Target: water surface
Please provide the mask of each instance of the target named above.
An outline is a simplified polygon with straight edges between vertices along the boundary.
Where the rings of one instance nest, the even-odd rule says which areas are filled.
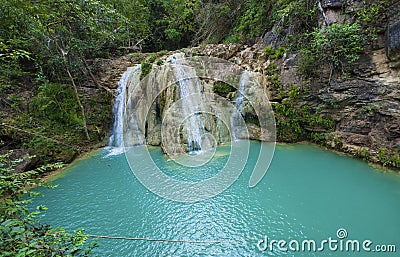
[[[34,205],[43,204],[49,208],[42,220],[52,225],[60,225],[71,231],[84,227],[87,234],[98,235],[214,242],[208,244],[136,241],[128,241],[108,239],[99,239],[100,247],[94,251],[98,256],[397,256],[400,251],[400,176],[376,170],[363,162],[323,150],[317,147],[308,145],[277,146],[272,163],[264,179],[254,188],[248,187],[251,170],[255,163],[260,143],[251,141],[250,159],[239,179],[227,190],[213,198],[192,204],[173,202],[162,198],[148,191],[134,176],[128,165],[124,154],[110,155],[107,149],[99,150],[88,157],[76,162],[52,182],[59,185],[56,189],[38,188],[45,196],[34,201]],[[373,242],[372,248],[377,244],[394,244],[398,248],[396,253],[330,251],[326,244],[324,251],[282,251],[278,249],[260,251],[256,244],[267,236],[269,240],[300,241],[310,239],[320,242],[327,238],[338,239],[337,230],[344,228],[348,236],[342,240],[369,240]],[[226,146],[218,149],[216,157],[201,169],[186,169],[163,156],[159,148],[152,148],[150,152],[158,166],[163,168],[166,174],[182,180],[198,181],[213,176],[227,161],[228,151]]]

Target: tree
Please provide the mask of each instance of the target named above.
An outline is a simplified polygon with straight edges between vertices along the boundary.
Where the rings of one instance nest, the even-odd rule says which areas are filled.
[[[299,68],[304,75],[311,76],[315,76],[320,72],[319,67],[330,67],[330,79],[334,70],[338,70],[340,74],[344,74],[347,65],[358,60],[360,53],[365,49],[365,38],[361,31],[360,26],[356,23],[351,24],[347,23],[345,24],[333,24],[323,29],[314,28],[314,31],[308,34],[309,44],[301,50],[301,56]]]

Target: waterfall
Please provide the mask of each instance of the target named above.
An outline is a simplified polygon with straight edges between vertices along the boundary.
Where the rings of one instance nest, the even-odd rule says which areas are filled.
[[[122,76],[118,84],[115,103],[113,111],[114,119],[111,136],[109,138],[109,146],[119,148],[135,146],[147,143],[151,145],[161,145],[164,152],[177,155],[187,152],[190,154],[207,153],[214,149],[219,142],[226,142],[241,139],[248,138],[248,133],[242,115],[246,107],[245,94],[252,85],[252,75],[246,68],[245,72],[239,67],[235,70],[221,70],[220,63],[211,69],[207,68],[207,73],[213,77],[235,81],[240,81],[238,95],[234,103],[235,110],[232,114],[232,104],[227,100],[220,100],[210,93],[213,89],[211,84],[201,81],[198,76],[203,76],[196,59],[185,58],[185,53],[177,53],[167,58],[165,65],[153,67],[153,71],[143,80],[139,79],[142,71],[141,64],[128,69]],[[232,133],[228,133],[231,127]]]
[[[239,84],[239,94],[235,101],[234,105],[236,110],[232,113],[232,139],[236,141],[240,138],[240,133],[242,129],[245,124],[243,124],[243,120],[242,113],[244,97],[244,92],[249,79],[249,75],[247,69],[246,67],[246,69],[242,74]]]
[[[174,66],[177,81],[178,81],[180,92],[180,96],[182,103],[182,111],[185,118],[185,122],[188,144],[188,149],[189,153],[194,153],[199,152],[203,150],[209,150],[211,146],[210,142],[206,134],[206,130],[203,122],[201,118],[201,112],[202,100],[200,96],[201,92],[200,83],[197,77],[190,77],[184,69],[186,66],[182,65],[178,59],[179,55],[174,55],[171,60],[171,62]]]
[[[137,64],[137,66],[129,68],[122,76],[118,83],[117,94],[113,110],[114,118],[112,133],[109,139],[109,146],[118,147],[127,147],[144,143],[144,139],[143,134],[140,130],[137,122],[135,118],[134,111],[132,107],[132,100],[131,93],[136,85],[140,80],[141,66]]]

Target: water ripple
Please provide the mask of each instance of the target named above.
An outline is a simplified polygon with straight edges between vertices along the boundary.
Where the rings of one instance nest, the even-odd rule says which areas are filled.
[[[247,187],[251,171],[250,166],[245,170],[237,182],[220,195],[210,199],[192,204],[179,203],[160,198],[143,187],[130,171],[123,154],[107,156],[107,151],[97,153],[94,157],[78,161],[62,176],[53,183],[59,185],[58,189],[51,190],[43,188],[39,189],[46,197],[34,200],[34,204],[44,204],[49,208],[42,220],[51,224],[65,226],[69,231],[85,226],[87,234],[197,241],[220,241],[208,244],[147,242],[143,241],[99,240],[100,246],[95,252],[100,256],[276,256],[342,256],[332,252],[314,253],[299,253],[276,251],[261,252],[257,248],[257,242],[267,236],[271,239],[298,240],[309,238],[317,240],[334,237],[338,228],[345,227],[351,238],[358,237],[362,239],[372,236],[371,240],[390,243],[399,235],[400,221],[397,216],[400,211],[398,197],[400,190],[400,179],[394,176],[378,174],[371,168],[350,159],[307,146],[279,147],[276,156],[266,177],[257,187],[251,189]],[[164,158],[159,150],[154,150],[155,159],[165,166],[165,173],[171,174],[178,179],[203,179],[214,174],[211,167],[205,167],[199,172],[181,169]],[[348,181],[363,181],[364,185],[355,189],[353,182]],[[220,167],[226,159],[223,155],[214,165]],[[368,198],[368,205],[363,203],[363,198]],[[323,162],[315,163],[319,156]],[[335,165],[329,164],[328,156]],[[297,169],[292,169],[294,162]],[[373,221],[374,226],[368,226]],[[339,166],[343,169],[334,169]],[[379,210],[391,210],[383,212]]]

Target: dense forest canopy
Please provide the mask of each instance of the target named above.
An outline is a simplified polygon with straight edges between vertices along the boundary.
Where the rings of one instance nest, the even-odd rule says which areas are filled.
[[[318,25],[318,0],[297,1],[289,0],[265,0],[261,1],[251,0],[244,1],[234,0],[70,0],[39,0],[35,1],[3,0],[0,4],[0,44],[2,77],[24,75],[17,72],[42,72],[49,80],[60,79],[66,74],[57,68],[62,66],[62,55],[67,53],[70,71],[77,75],[82,72],[83,59],[120,55],[127,52],[140,50],[148,52],[177,49],[202,43],[253,43],[256,38],[273,29],[283,31],[288,29],[291,35],[297,35],[311,30]],[[30,68],[20,67],[22,62]],[[371,8],[375,7],[372,3]]]
[[[376,40],[376,35],[384,22],[374,19],[384,12],[386,0],[342,1],[342,13],[347,20],[342,24],[334,24],[326,29],[320,29],[323,25],[321,1],[315,0],[296,1],[292,0],[249,0],[245,1],[235,0],[43,0],[3,0],[0,4],[0,93],[8,96],[7,100],[2,99],[3,103],[19,111],[22,99],[12,93],[20,88],[33,91],[34,96],[24,110],[29,117],[39,118],[41,127],[52,127],[71,128],[71,134],[75,134],[76,130],[84,130],[86,140],[94,137],[93,129],[100,125],[85,115],[87,107],[82,104],[78,91],[79,85],[83,85],[89,80],[101,88],[95,77],[96,69],[92,63],[97,58],[107,59],[135,52],[158,52],[164,50],[172,50],[209,43],[238,43],[251,45],[257,42],[261,42],[265,35],[272,35],[280,42],[263,42],[274,47],[283,45],[281,52],[301,52],[300,71],[305,76],[312,77],[318,75],[321,66],[327,64],[331,70],[338,70],[343,73],[347,64],[355,61],[368,44]],[[34,150],[41,149],[36,142],[28,142]],[[108,113],[98,114],[108,118]],[[18,124],[20,128],[27,124]]]
[[[298,27],[302,27],[303,23],[308,23],[313,12],[316,7],[316,0],[298,1],[283,0],[275,1],[259,1],[251,0],[247,1],[229,0],[218,1],[196,0],[104,0],[100,1],[88,0],[25,1],[11,0],[6,0],[1,2],[0,35],[4,47],[14,48],[40,52],[44,50],[51,51],[51,46],[55,37],[66,48],[79,48],[82,54],[89,56],[116,54],[115,50],[122,50],[130,47],[137,46],[149,52],[167,49],[168,50],[185,47],[193,43],[213,43],[224,42],[241,43],[262,35],[271,28],[277,19],[282,19],[282,22],[288,22],[292,19],[298,19]]]
[[[318,25],[318,0],[297,1],[289,0],[265,0],[261,1],[251,0],[246,1],[232,0],[69,0],[39,0],[35,1],[3,0],[0,4],[0,45],[2,78],[23,75],[17,72],[41,72],[51,80],[59,80],[65,76],[64,72],[57,69],[62,66],[62,55],[67,53],[69,68],[76,75],[82,74],[83,61],[90,58],[120,55],[127,52],[140,50],[148,52],[154,52],[162,50],[172,50],[202,43],[253,43],[255,39],[274,29],[282,31],[288,30],[291,35],[299,35],[304,32],[310,31]],[[22,63],[29,67],[20,67]]]

